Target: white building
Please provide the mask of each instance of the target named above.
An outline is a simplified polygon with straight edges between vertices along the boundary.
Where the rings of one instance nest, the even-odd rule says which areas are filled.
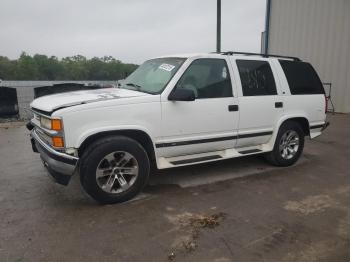
[[[264,32],[265,37],[262,48],[270,54],[279,54],[299,57],[303,60],[311,62],[319,74],[322,82],[332,82],[332,100],[334,103],[336,112],[350,113],[350,0],[267,0],[266,32]]]

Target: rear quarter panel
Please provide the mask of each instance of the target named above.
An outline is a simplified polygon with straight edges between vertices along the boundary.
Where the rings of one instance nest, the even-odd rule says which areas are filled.
[[[323,94],[315,94],[293,95],[290,92],[288,82],[283,70],[277,59],[275,61],[275,67],[278,73],[279,80],[281,84],[284,104],[284,114],[283,119],[286,119],[296,117],[304,117],[309,121],[309,125],[312,126],[324,124],[326,120],[325,105],[325,98]],[[321,127],[316,129],[310,129],[310,137],[313,138],[321,134]]]

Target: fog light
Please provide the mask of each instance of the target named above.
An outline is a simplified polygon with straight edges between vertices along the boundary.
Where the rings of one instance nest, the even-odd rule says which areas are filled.
[[[63,148],[64,146],[64,142],[62,137],[52,137],[52,145],[55,147],[59,148]]]

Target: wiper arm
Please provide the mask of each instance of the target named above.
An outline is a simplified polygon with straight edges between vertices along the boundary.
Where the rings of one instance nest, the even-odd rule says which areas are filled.
[[[154,93],[144,90],[141,90],[142,86],[132,83],[127,83],[123,85],[127,86],[131,86],[135,88],[137,92],[138,91],[143,92],[143,93],[154,94]]]
[[[132,83],[127,83],[124,85],[129,86],[135,87],[138,91],[142,88],[140,85],[139,85]]]

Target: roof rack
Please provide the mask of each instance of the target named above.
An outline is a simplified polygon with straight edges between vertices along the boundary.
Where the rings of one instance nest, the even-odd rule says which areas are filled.
[[[300,61],[302,60],[296,57],[289,56],[285,56],[269,54],[254,53],[246,52],[242,52],[226,51],[227,52],[222,52],[219,54],[226,55],[242,55],[253,56],[257,56],[266,57],[264,58],[270,57],[281,58],[290,59],[294,61]]]

